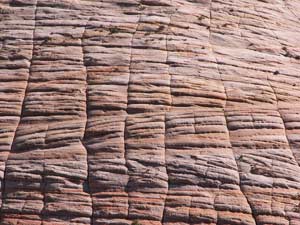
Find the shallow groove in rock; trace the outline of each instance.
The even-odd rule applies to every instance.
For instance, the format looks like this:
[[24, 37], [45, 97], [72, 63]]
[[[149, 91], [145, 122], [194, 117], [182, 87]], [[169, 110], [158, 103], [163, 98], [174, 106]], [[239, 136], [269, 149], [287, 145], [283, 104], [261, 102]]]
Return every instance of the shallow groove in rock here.
[[10, 153], [14, 147], [15, 140], [17, 131], [20, 125], [21, 120], [23, 116], [25, 109], [25, 101], [26, 95], [28, 91], [28, 86], [30, 79], [32, 65], [34, 54], [34, 46], [35, 48], [34, 41], [35, 37], [36, 23], [38, 4], [38, 0], [35, 1], [33, 12], [33, 19], [34, 23], [32, 31], [32, 45], [31, 50], [32, 48], [31, 54], [31, 58], [29, 61], [28, 74], [24, 91], [24, 96], [21, 103], [21, 107], [19, 115], [18, 122], [14, 131], [14, 133], [11, 144], [11, 148], [4, 164], [3, 178], [1, 181], [1, 201], [0, 216], [1, 222], [3, 218], [1, 218], [5, 215], [3, 212], [3, 204], [5, 197], [5, 191], [6, 191], [5, 187], [6, 165], [7, 161], [9, 158]]

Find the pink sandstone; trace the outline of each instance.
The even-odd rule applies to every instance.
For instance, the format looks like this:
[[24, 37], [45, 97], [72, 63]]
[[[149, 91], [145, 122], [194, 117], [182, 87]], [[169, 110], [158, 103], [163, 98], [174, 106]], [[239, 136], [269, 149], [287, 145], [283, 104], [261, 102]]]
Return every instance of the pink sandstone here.
[[122, 225], [300, 225], [300, 1], [295, 0], [61, 0], [0, 0], [0, 178], [1, 184], [0, 225], [65, 225], [69, 224]]

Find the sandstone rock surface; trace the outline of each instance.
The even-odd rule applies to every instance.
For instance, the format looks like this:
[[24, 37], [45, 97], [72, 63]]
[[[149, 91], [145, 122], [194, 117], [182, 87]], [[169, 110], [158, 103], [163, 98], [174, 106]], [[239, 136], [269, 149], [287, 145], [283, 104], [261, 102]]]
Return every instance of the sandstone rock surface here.
[[63, 225], [67, 224], [122, 225], [201, 225], [300, 225], [300, 2], [296, 0], [62, 0], [0, 0], [0, 178], [1, 184], [0, 223], [4, 225]]

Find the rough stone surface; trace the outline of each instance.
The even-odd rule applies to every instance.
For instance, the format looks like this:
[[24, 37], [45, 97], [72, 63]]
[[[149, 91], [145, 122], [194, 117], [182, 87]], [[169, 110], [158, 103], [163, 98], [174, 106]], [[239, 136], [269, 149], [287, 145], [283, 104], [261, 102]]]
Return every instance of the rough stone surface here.
[[0, 224], [56, 225], [77, 224], [112, 225], [201, 225], [300, 225], [300, 1], [294, 0], [80, 0], [0, 0], [0, 179], [1, 183]]

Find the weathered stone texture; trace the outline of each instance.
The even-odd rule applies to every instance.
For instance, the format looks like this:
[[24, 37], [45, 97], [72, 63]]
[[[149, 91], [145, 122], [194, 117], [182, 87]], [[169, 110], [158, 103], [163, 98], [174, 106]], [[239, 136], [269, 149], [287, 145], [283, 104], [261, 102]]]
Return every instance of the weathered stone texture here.
[[0, 179], [1, 183], [0, 224], [57, 225], [73, 224], [116, 225], [198, 225], [202, 224], [217, 225], [300, 225], [300, 4], [298, 0], [105, 0], [0, 0]]

